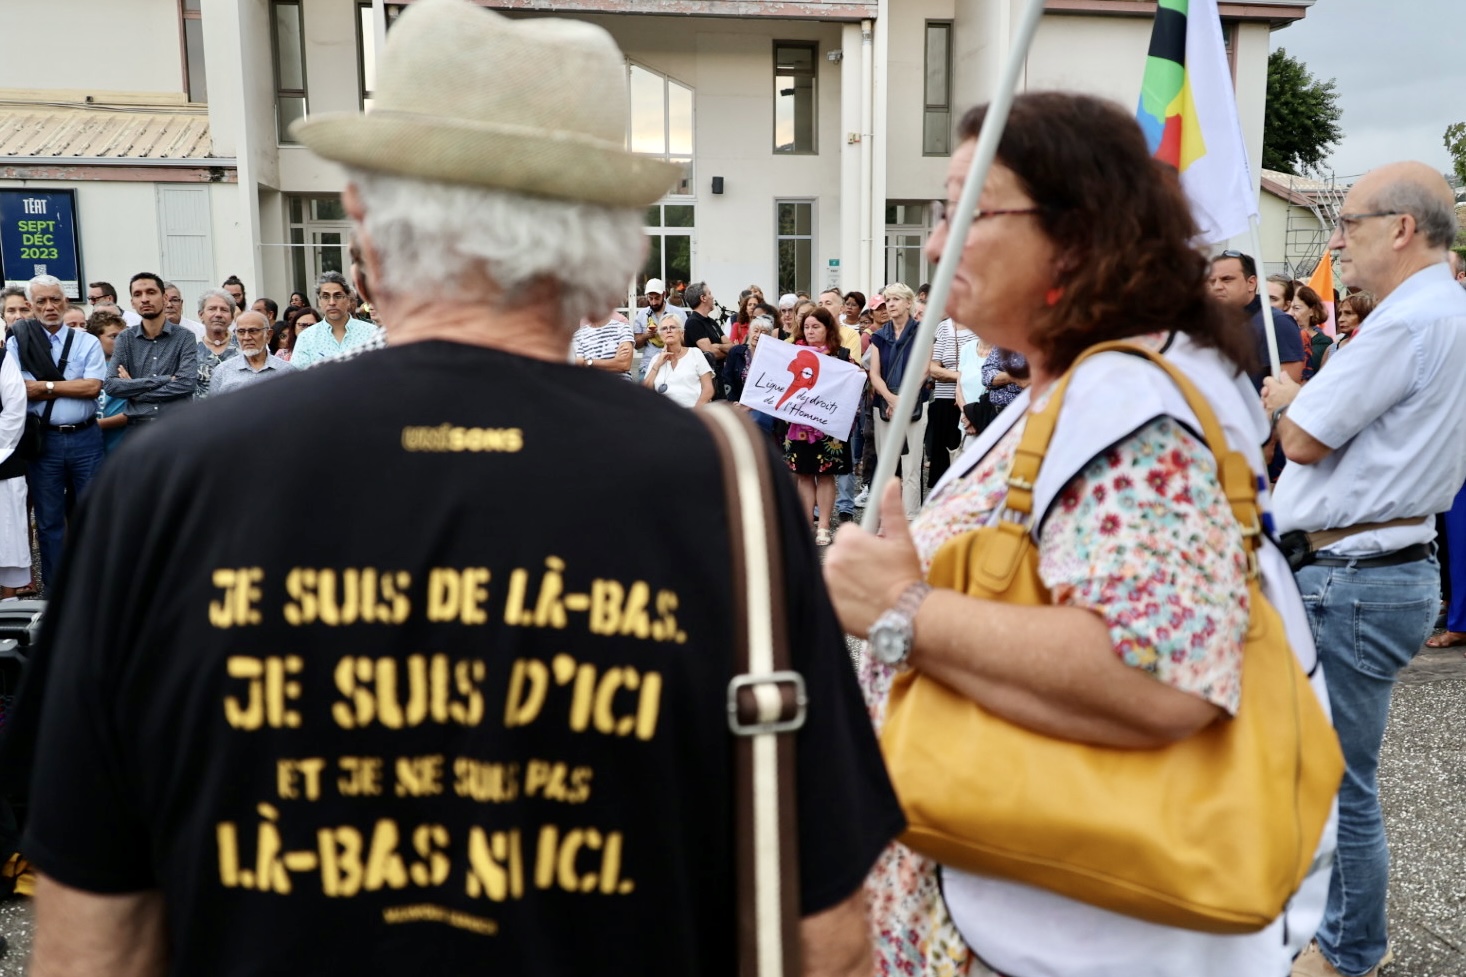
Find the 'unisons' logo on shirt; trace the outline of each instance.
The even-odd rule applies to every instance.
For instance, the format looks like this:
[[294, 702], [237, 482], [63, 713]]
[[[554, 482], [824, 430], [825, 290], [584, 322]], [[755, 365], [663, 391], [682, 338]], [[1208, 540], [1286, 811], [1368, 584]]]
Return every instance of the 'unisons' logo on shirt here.
[[404, 450], [415, 452], [493, 452], [516, 453], [523, 448], [523, 434], [520, 428], [487, 428], [454, 426], [449, 423], [436, 426], [426, 427], [403, 427], [401, 441]]

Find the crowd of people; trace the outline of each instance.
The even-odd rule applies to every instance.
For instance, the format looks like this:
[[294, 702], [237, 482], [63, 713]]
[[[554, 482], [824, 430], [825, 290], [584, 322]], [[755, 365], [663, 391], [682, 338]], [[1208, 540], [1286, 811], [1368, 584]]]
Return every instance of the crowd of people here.
[[[682, 167], [626, 150], [624, 58], [606, 31], [579, 21], [508, 18], [463, 0], [420, 0], [398, 18], [382, 56], [373, 112], [295, 122], [302, 146], [343, 166], [363, 282], [383, 331], [353, 320], [353, 288], [327, 275], [315, 295], [322, 312], [278, 355], [270, 306], [248, 311], [237, 279], [200, 301], [200, 334], [168, 314], [168, 284], [144, 273], [129, 284], [137, 326], [102, 308], [96, 334], [62, 325], [67, 303], [54, 283], [33, 281], [0, 391], [41, 405], [49, 447], [119, 416], [125, 442], [78, 501], [46, 635], [4, 746], [33, 760], [24, 851], [38, 868], [35, 972], [74, 974], [405, 972], [666, 975], [801, 972], [810, 977], [1338, 977], [1374, 977], [1391, 956], [1385, 906], [1389, 866], [1376, 777], [1392, 687], [1441, 609], [1435, 524], [1466, 484], [1466, 295], [1449, 249], [1458, 231], [1449, 187], [1424, 164], [1392, 163], [1353, 185], [1330, 241], [1343, 281], [1337, 340], [1317, 313], [1330, 299], [1261, 277], [1252, 255], [1204, 252], [1176, 171], [1154, 158], [1128, 107], [1061, 91], [1016, 96], [970, 227], [953, 227], [987, 108], [962, 115], [927, 256], [962, 238], [932, 355], [916, 356], [925, 289], [740, 295], [726, 316], [708, 284], [649, 281], [625, 316], [610, 313], [644, 258], [643, 213], [683, 177]], [[1058, 812], [1072, 841], [1039, 852], [1042, 872], [979, 868], [917, 844], [889, 726], [901, 687], [934, 679], [946, 704], [1068, 757], [1169, 751], [1252, 718], [1243, 665], [1261, 640], [1281, 644], [1298, 694], [1288, 710], [1316, 717], [1320, 748], [1273, 763], [1272, 742], [1251, 743], [1265, 791], [1314, 784], [1318, 831], [1285, 824], [1297, 870], [1260, 920], [1218, 927], [1124, 909], [1055, 880], [1099, 814], [1090, 799]], [[744, 410], [777, 476], [748, 507], [730, 498], [759, 480], [739, 462], [728, 473], [706, 419], [745, 399], [751, 364], [768, 342], [864, 370], [866, 391], [849, 436]], [[1183, 830], [1223, 799], [1208, 776], [1239, 755], [1190, 753], [1201, 793], [1170, 805], [1107, 796], [1132, 828], [1118, 862], [1186, 866], [1164, 837], [1231, 858], [1249, 853], [1269, 826], [1224, 822], [1220, 840]], [[757, 857], [782, 833], [798, 838], [797, 869], [745, 904], [735, 850]], [[740, 819], [741, 772], [777, 755], [797, 773]], [[942, 728], [907, 747], [956, 781], [960, 734]], [[897, 481], [860, 485], [890, 428], [906, 431]], [[321, 502], [256, 511], [288, 478]], [[913, 369], [927, 378], [910, 416], [894, 416], [896, 392]], [[335, 353], [333, 366], [258, 386], [261, 375]], [[1001, 854], [1008, 841], [967, 817], [959, 828]], [[879, 507], [880, 532], [840, 524], [864, 505]], [[977, 788], [998, 801], [1027, 786], [1014, 777]], [[742, 646], [789, 662], [738, 667]]]
[[141, 271], [129, 280], [129, 310], [120, 308], [116, 288], [106, 280], [89, 283], [87, 305], [67, 297], [59, 280], [46, 274], [0, 292], [5, 354], [0, 373], [5, 395], [0, 411], [0, 449], [9, 453], [0, 471], [5, 476], [0, 525], [0, 600], [47, 595], [59, 571], [67, 518], [104, 459], [129, 434], [189, 404], [310, 365], [373, 340], [380, 330], [358, 307], [356, 294], [342, 274], [328, 271], [318, 283], [316, 297], [326, 314], [316, 311], [301, 292], [292, 293], [282, 321], [277, 302], [264, 296], [248, 306], [245, 286], [236, 275], [197, 296], [197, 320], [186, 318], [181, 290], [154, 274]]

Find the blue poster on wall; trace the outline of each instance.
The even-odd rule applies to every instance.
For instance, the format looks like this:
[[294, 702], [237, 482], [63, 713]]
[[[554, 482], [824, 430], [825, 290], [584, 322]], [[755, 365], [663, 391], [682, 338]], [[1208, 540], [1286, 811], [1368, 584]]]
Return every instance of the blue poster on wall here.
[[8, 190], [0, 190], [0, 268], [6, 286], [23, 285], [38, 275], [50, 275], [60, 279], [65, 294], [76, 301], [82, 298], [82, 276], [74, 190]]

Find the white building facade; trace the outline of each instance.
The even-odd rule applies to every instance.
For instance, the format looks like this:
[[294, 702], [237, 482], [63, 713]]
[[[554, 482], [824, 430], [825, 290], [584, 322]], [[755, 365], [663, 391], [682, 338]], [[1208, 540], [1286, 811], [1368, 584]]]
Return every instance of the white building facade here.
[[[941, 197], [954, 126], [965, 109], [990, 97], [1009, 51], [1024, 0], [529, 0], [479, 0], [512, 16], [570, 16], [598, 23], [610, 32], [627, 56], [631, 149], [684, 163], [688, 177], [648, 213], [649, 258], [636, 284], [654, 276], [675, 284], [705, 279], [725, 303], [751, 283], [769, 293], [830, 287], [868, 292], [892, 280], [917, 285], [931, 276], [920, 250], [930, 230], [929, 203]], [[156, 271], [183, 288], [186, 302], [231, 274], [244, 279], [250, 298], [308, 290], [320, 272], [345, 268], [347, 222], [339, 204], [342, 172], [289, 140], [288, 122], [303, 115], [358, 110], [370, 104], [377, 48], [404, 4], [370, 0], [10, 0], [5, 20], [12, 37], [48, 37], [59, 23], [80, 24], [111, 53], [58, 62], [56, 45], [11, 43], [0, 56], [0, 220], [9, 222], [24, 193], [72, 200], [80, 278], [124, 283], [137, 270]], [[1022, 74], [1024, 89], [1076, 89], [1136, 105], [1155, 8], [1154, 0], [1047, 0], [1046, 13]], [[1254, 0], [1220, 5], [1249, 156], [1260, 160], [1269, 33], [1303, 17], [1313, 0]], [[5, 279], [27, 280], [37, 263], [4, 248]]]

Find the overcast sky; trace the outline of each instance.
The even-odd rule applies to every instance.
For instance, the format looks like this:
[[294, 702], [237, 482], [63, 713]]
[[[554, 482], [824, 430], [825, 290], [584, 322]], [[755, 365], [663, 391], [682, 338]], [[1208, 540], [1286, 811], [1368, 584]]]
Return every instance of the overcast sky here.
[[1447, 173], [1452, 167], [1442, 142], [1445, 127], [1466, 120], [1466, 3], [1461, 0], [1317, 0], [1303, 20], [1272, 34], [1272, 49], [1282, 48], [1303, 62], [1317, 79], [1336, 79], [1345, 137], [1333, 150], [1330, 164], [1337, 177], [1355, 176], [1384, 163], [1404, 159], [1417, 159]]

